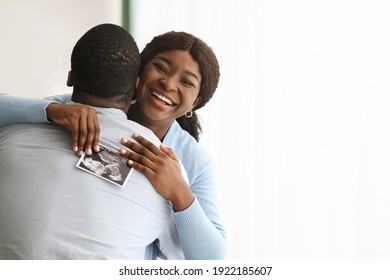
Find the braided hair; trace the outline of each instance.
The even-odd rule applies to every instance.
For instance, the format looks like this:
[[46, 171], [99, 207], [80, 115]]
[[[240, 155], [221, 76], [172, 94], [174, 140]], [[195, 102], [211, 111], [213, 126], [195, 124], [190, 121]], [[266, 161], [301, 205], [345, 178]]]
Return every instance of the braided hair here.
[[191, 117], [182, 116], [176, 119], [182, 128], [188, 132], [198, 141], [202, 130], [200, 121], [195, 111], [198, 109], [203, 107], [212, 97], [218, 85], [220, 74], [218, 61], [213, 51], [205, 42], [189, 33], [171, 31], [153, 38], [151, 42], [148, 43], [141, 53], [141, 61], [140, 72], [141, 76], [146, 65], [156, 56], [160, 53], [173, 50], [181, 50], [188, 51], [191, 56], [199, 65], [200, 72], [202, 79], [198, 97], [200, 101], [193, 109], [193, 113]]

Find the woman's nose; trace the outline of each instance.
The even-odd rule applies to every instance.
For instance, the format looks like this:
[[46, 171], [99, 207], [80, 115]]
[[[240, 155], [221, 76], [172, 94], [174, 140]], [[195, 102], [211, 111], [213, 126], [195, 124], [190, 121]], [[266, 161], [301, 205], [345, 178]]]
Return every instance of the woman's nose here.
[[176, 91], [177, 89], [176, 82], [174, 78], [172, 77], [165, 77], [160, 80], [160, 81], [163, 86], [164, 90], [169, 91]]

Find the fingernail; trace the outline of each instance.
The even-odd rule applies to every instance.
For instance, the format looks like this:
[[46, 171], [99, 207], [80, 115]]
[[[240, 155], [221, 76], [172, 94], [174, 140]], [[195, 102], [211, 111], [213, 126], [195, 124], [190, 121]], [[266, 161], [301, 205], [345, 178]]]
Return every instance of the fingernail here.
[[78, 151], [78, 147], [76, 145], [74, 148], [73, 146], [73, 151], [76, 152]]
[[138, 138], [139, 136], [139, 134], [135, 133], [133, 135], [134, 138]]
[[120, 154], [124, 155], [125, 153], [126, 155], [126, 150], [125, 149], [121, 149], [120, 152]]
[[128, 164], [131, 165], [133, 164], [133, 161], [132, 160], [128, 160]]
[[128, 139], [126, 138], [122, 138], [121, 141], [122, 143], [126, 144], [128, 141]]
[[86, 154], [89, 155], [93, 154], [92, 153], [92, 152], [91, 148], [87, 148], [86, 150]]
[[95, 152], [99, 152], [100, 150], [100, 149], [99, 145], [95, 145], [94, 148]]

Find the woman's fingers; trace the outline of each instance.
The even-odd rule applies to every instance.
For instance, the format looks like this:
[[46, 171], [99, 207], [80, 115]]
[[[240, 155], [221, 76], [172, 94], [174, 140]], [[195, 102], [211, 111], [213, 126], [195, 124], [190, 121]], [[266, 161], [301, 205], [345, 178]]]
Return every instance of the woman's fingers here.
[[86, 105], [79, 105], [59, 104], [53, 103], [48, 106], [46, 110], [48, 118], [54, 122], [63, 126], [72, 133], [72, 149], [80, 155], [81, 155], [84, 150], [89, 156], [92, 152], [92, 147], [95, 151], [99, 151], [99, 142], [100, 130], [96, 111], [92, 108]]
[[137, 140], [137, 142], [139, 138], [140, 142], [139, 143], [130, 140], [126, 138], [125, 137], [121, 139], [121, 144], [133, 151], [139, 154], [147, 157], [151, 159], [156, 156], [159, 155], [163, 154], [154, 144], [140, 136]]
[[72, 135], [72, 150], [77, 153], [78, 153], [78, 147], [79, 129], [79, 123], [78, 121], [71, 125], [70, 127]]
[[138, 143], [151, 152], [156, 155], [161, 155], [161, 152], [158, 147], [151, 142], [146, 139], [140, 135], [136, 133], [135, 132], [132, 136]]
[[172, 159], [176, 161], [178, 161], [178, 160], [173, 150], [172, 149], [167, 147], [162, 144], [160, 146], [160, 150], [163, 152]]
[[128, 164], [139, 170], [138, 165], [144, 166], [154, 171], [161, 160], [160, 161], [159, 156], [164, 156], [165, 154], [157, 147], [151, 142], [147, 140], [138, 134], [134, 134], [133, 137], [137, 142], [132, 141], [126, 138], [122, 138], [120, 142], [132, 151], [128, 151], [124, 149], [120, 150], [121, 155], [136, 163], [135, 165]]
[[68, 111], [73, 115], [68, 117], [71, 120], [73, 149], [76, 150], [80, 157], [84, 150], [88, 156], [92, 154], [92, 147], [97, 153], [99, 150], [99, 142], [100, 130], [96, 111], [88, 106], [83, 107], [76, 107], [74, 112]]
[[99, 123], [97, 118], [97, 114], [96, 113], [93, 119], [94, 121], [94, 128], [95, 126], [94, 132], [95, 132], [92, 143], [94, 151], [97, 152], [101, 151], [100, 150], [99, 145], [100, 132], [100, 128]]
[[125, 149], [120, 149], [120, 154], [128, 159], [128, 164], [138, 170], [145, 174], [145, 172], [153, 171], [155, 167], [155, 165], [153, 161], [147, 157], [143, 155], [132, 152]]
[[[81, 156], [81, 155], [84, 150], [85, 142], [88, 134], [87, 117], [81, 115], [79, 119], [79, 124], [78, 143], [78, 155]], [[85, 151], [87, 155], [91, 155], [91, 151], [87, 149]]]
[[168, 148], [161, 144], [160, 148], [154, 145], [154, 144], [143, 137], [137, 134], [133, 134], [133, 138], [138, 142], [131, 141], [126, 138], [121, 138], [121, 143], [126, 147], [130, 149], [131, 151], [124, 149], [120, 150], [121, 155], [129, 159], [129, 165], [142, 172], [146, 175], [145, 171], [146, 172], [157, 173], [164, 166], [166, 166], [167, 162], [172, 159], [177, 162], [178, 162], [175, 154], [172, 149]]
[[[92, 153], [92, 148], [93, 148], [95, 152], [99, 152], [99, 142], [100, 130], [95, 110], [90, 110], [88, 113], [86, 120], [86, 125], [87, 127], [85, 133], [84, 131], [85, 136], [80, 133], [81, 138], [79, 140], [79, 148], [83, 149], [83, 145], [85, 151], [87, 155], [91, 155]], [[80, 128], [80, 132], [82, 131]]]

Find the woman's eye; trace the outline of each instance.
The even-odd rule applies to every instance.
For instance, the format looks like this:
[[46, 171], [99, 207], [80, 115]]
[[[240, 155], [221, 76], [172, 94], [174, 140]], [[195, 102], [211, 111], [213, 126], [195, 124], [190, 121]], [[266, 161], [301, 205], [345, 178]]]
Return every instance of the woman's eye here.
[[181, 83], [185, 86], [190, 87], [194, 87], [195, 89], [195, 86], [191, 81], [187, 80], [182, 80], [182, 82]]
[[167, 74], [168, 72], [166, 68], [160, 64], [156, 63], [155, 65], [154, 63], [154, 66], [158, 72], [163, 72], [161, 73]]

